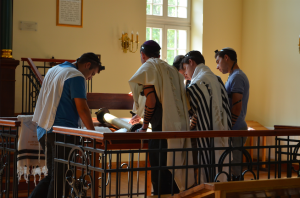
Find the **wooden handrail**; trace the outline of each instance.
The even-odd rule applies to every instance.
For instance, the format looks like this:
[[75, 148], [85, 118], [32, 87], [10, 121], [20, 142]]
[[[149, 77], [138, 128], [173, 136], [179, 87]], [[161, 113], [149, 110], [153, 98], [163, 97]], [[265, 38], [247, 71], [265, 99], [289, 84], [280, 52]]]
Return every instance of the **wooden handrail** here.
[[31, 58], [21, 58], [22, 61], [27, 61], [30, 67], [40, 83], [41, 85], [42, 83], [44, 78], [38, 70], [34, 63], [33, 62]]
[[[30, 59], [34, 62], [57, 62], [61, 63], [66, 61], [71, 62], [71, 63], [76, 61], [77, 60], [65, 59], [46, 59], [36, 58], [32, 58]], [[21, 58], [22, 61], [27, 61], [28, 58]]]
[[0, 118], [0, 126], [6, 126], [13, 127], [17, 127], [21, 125], [21, 122], [19, 121], [15, 118]]
[[[290, 189], [297, 192], [300, 186], [300, 178], [279, 178], [275, 179], [262, 180], [240, 181], [224, 182], [210, 183], [206, 183], [199, 185], [187, 190], [175, 195], [169, 198], [189, 198], [204, 197], [208, 196], [213, 197], [239, 197], [239, 195], [234, 195], [231, 193], [241, 193], [242, 197], [247, 197], [247, 195], [252, 195], [252, 193], [265, 193], [266, 190], [275, 197], [276, 193], [282, 194], [284, 193], [277, 192], [281, 189]], [[272, 193], [269, 192], [272, 191]]]
[[281, 129], [300, 129], [300, 126], [294, 126], [280, 125], [274, 125], [274, 129], [276, 130]]
[[238, 137], [261, 136], [300, 136], [300, 129], [276, 130], [253, 130], [249, 131], [245, 130], [236, 131], [238, 130], [226, 131], [191, 131], [169, 132], [161, 132], [139, 133], [132, 132], [122, 133], [107, 133], [90, 130], [75, 129], [71, 128], [54, 126], [53, 128], [53, 132], [58, 133], [69, 135], [74, 135], [88, 137], [97, 139], [102, 140], [130, 140], [153, 139], [165, 139], [188, 138], [211, 137]]
[[35, 62], [49, 62], [62, 63], [66, 61], [71, 62], [71, 63], [76, 61], [77, 60], [61, 59], [48, 59], [32, 58], [21, 58], [22, 61], [27, 61], [30, 67], [34, 73], [41, 85], [42, 83], [44, 78], [38, 70], [34, 63]]
[[53, 132], [58, 133], [72, 135], [76, 136], [80, 136], [88, 138], [98, 139], [99, 140], [103, 140], [103, 134], [105, 134], [97, 131], [89, 130], [88, 130], [72, 128], [64, 127], [59, 127], [53, 126]]

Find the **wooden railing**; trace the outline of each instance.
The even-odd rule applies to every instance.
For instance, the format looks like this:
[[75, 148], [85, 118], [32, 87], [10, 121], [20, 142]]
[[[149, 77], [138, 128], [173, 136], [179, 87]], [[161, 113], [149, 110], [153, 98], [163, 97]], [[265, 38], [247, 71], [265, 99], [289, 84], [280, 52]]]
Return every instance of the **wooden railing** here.
[[234, 137], [271, 136], [300, 136], [300, 129], [290, 129], [286, 130], [282, 129], [274, 130], [253, 130], [249, 131], [245, 130], [220, 131], [180, 131], [173, 132], [171, 131], [144, 133], [129, 132], [123, 133], [107, 133], [89, 130], [75, 129], [64, 127], [53, 126], [53, 132], [68, 135], [74, 135], [79, 134], [84, 137], [89, 137], [93, 136], [95, 139], [103, 141], [108, 140], [106, 141], [113, 140], [131, 140], [154, 139], [165, 139], [188, 138], [193, 138], [216, 137]]
[[[29, 64], [30, 68], [38, 79], [40, 83], [41, 85], [42, 83], [44, 78], [43, 76], [47, 73], [44, 71], [42, 76], [41, 72], [38, 69], [34, 63], [35, 62], [36, 62], [53, 63], [58, 64], [62, 63], [66, 61], [71, 62], [71, 63], [76, 61], [75, 60], [63, 59], [47, 59], [31, 58], [21, 58], [22, 61], [26, 61]], [[47, 68], [51, 68], [51, 64], [50, 67], [46, 67], [46, 65], [44, 65], [43, 69]]]
[[18, 127], [21, 123], [15, 118], [9, 118], [11, 119], [5, 118], [7, 119], [0, 119], [0, 183], [0, 197], [10, 197], [15, 198], [19, 197], [18, 194], [18, 189], [22, 191], [23, 189], [18, 187], [17, 168], [17, 164], [18, 142]]
[[[109, 190], [112, 183], [119, 183], [116, 180], [120, 179], [119, 173], [124, 172], [128, 172], [129, 177], [128, 181], [128, 185], [132, 186], [133, 172], [145, 175], [145, 183], [147, 180], [146, 172], [150, 170], [164, 169], [175, 170], [180, 169], [199, 168], [207, 167], [211, 168], [218, 167], [218, 170], [224, 170], [223, 167], [229, 167], [229, 171], [226, 176], [231, 176], [230, 167], [240, 165], [241, 164], [232, 164], [224, 162], [225, 156], [230, 156], [232, 149], [241, 149], [246, 152], [246, 150], [254, 150], [256, 155], [256, 159], [252, 159], [248, 157], [246, 162], [241, 163], [244, 168], [242, 178], [247, 173], [248, 180], [251, 178], [255, 180], [266, 179], [281, 178], [284, 172], [287, 177], [300, 177], [299, 171], [293, 167], [293, 163], [299, 163], [300, 161], [296, 159], [288, 157], [284, 159], [283, 155], [288, 156], [293, 154], [292, 150], [297, 150], [299, 146], [295, 144], [281, 144], [273, 143], [265, 146], [260, 143], [260, 139], [264, 136], [268, 137], [285, 136], [300, 136], [300, 129], [255, 130], [249, 131], [184, 131], [176, 132], [172, 131], [166, 132], [137, 133], [133, 132], [121, 133], [107, 133], [89, 130], [76, 129], [53, 126], [53, 132], [68, 135], [79, 136], [88, 139], [94, 145], [87, 145], [65, 144], [62, 142], [56, 142], [61, 151], [64, 146], [75, 149], [77, 149], [79, 153], [90, 152], [89, 155], [94, 159], [99, 159], [93, 164], [89, 164], [82, 174], [86, 172], [93, 174], [91, 183], [94, 184], [100, 182], [101, 188], [94, 188], [89, 190], [97, 190], [94, 192], [89, 192], [95, 197], [99, 196], [104, 197], [106, 196], [111, 197], [122, 195], [127, 196], [137, 195], [135, 190], [128, 191], [128, 194], [120, 191], [112, 192]], [[207, 148], [210, 151], [214, 149], [224, 151], [221, 158], [213, 164], [203, 164], [178, 166], [172, 165], [156, 167], [134, 167], [133, 158], [139, 154], [147, 155], [150, 152], [164, 152], [189, 151], [198, 151], [198, 158], [205, 149], [205, 148], [185, 148], [155, 150], [142, 147], [141, 141], [153, 139], [199, 138], [215, 138], [217, 137], [257, 137], [257, 144], [253, 146], [243, 146], [236, 148], [231, 147], [217, 148]], [[120, 159], [120, 154], [128, 154], [130, 157], [130, 162], [126, 169], [119, 166], [123, 163]], [[62, 164], [70, 164], [75, 167], [84, 167], [76, 161], [70, 161], [62, 159], [55, 159], [55, 163]], [[111, 168], [110, 165], [106, 166], [110, 154], [117, 160], [115, 168]], [[261, 160], [259, 152], [266, 148], [269, 154], [267, 160]], [[146, 188], [150, 184], [143, 183], [139, 185], [145, 186], [145, 192], [140, 190], [139, 195], [149, 195], [149, 188]], [[139, 150], [132, 150], [137, 148], [130, 142], [134, 141], [140, 142]], [[200, 170], [197, 173], [197, 184], [200, 184]], [[271, 159], [270, 153], [275, 151], [276, 159]], [[118, 147], [114, 147], [113, 144], [118, 144]], [[101, 182], [96, 178], [102, 178]], [[215, 180], [218, 178], [216, 175]]]

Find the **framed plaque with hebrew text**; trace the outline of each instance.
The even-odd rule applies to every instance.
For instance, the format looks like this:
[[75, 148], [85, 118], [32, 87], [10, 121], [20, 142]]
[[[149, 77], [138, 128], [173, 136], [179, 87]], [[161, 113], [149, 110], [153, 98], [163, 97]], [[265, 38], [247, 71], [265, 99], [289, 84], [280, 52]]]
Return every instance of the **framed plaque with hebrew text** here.
[[57, 0], [57, 3], [56, 8], [57, 6], [56, 15], [56, 25], [59, 26], [81, 27], [82, 27], [83, 7], [83, 0]]

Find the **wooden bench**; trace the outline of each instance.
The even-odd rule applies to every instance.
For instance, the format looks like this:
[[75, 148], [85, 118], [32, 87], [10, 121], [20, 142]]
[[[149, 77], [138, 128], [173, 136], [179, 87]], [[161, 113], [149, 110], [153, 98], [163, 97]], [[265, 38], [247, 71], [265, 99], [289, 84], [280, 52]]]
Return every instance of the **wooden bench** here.
[[215, 183], [208, 183], [199, 185], [181, 193], [171, 196], [171, 198], [201, 198], [199, 197], [208, 198], [223, 198], [228, 197], [233, 198], [237, 197], [238, 198], [249, 198], [280, 197], [300, 197], [300, 178], [285, 178], [281, 179], [258, 180], [246, 181], [221, 182]]

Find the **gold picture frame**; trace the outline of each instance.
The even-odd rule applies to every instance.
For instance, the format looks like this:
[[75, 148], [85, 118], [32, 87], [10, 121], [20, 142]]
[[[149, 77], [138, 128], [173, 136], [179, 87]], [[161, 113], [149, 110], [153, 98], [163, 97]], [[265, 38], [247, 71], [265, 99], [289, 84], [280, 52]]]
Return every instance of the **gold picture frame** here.
[[83, 0], [57, 0], [56, 7], [56, 26], [60, 26], [75, 27], [82, 28], [83, 26], [82, 21], [83, 23]]

